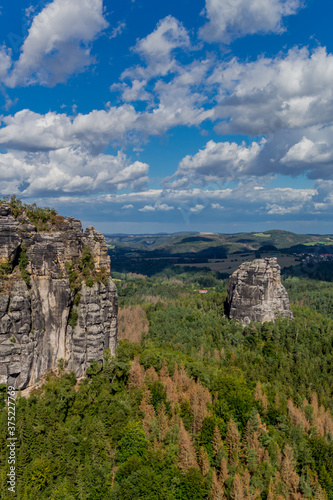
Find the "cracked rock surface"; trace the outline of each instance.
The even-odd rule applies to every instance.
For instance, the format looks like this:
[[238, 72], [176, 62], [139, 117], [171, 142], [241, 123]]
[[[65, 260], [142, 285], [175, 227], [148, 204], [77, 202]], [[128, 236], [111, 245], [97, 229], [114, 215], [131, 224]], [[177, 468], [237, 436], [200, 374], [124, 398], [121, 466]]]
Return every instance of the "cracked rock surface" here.
[[[94, 360], [102, 362], [104, 349], [110, 348], [111, 354], [115, 353], [117, 338], [117, 297], [116, 288], [110, 276], [110, 259], [104, 237], [101, 233], [89, 226], [83, 234], [81, 222], [71, 217], [65, 218], [59, 216], [55, 227], [46, 232], [37, 232], [36, 227], [23, 217], [13, 218], [9, 205], [1, 204], [0, 209], [0, 265], [7, 266], [6, 275], [0, 273], [0, 383], [13, 385], [18, 389], [23, 389], [35, 383], [46, 370], [55, 369], [59, 359], [64, 359], [68, 369], [73, 370], [77, 376], [82, 376], [89, 365]], [[80, 262], [83, 250], [88, 247], [93, 258], [95, 270], [103, 273], [103, 280], [96, 280], [88, 287], [83, 276], [79, 293], [79, 301], [74, 305], [75, 292], [71, 289], [68, 264]], [[29, 279], [23, 279], [19, 264], [19, 257], [23, 248], [28, 258], [26, 269]], [[73, 306], [77, 314], [77, 324], [70, 326], [68, 322]]]
[[230, 276], [228, 287], [228, 297], [227, 301], [228, 313], [230, 319], [234, 318], [246, 325], [253, 321], [261, 322], [270, 321], [275, 321], [279, 315], [293, 320], [293, 315], [290, 309], [289, 299], [288, 294], [281, 282], [280, 268], [275, 257], [273, 258], [257, 259], [251, 262], [245, 262]]

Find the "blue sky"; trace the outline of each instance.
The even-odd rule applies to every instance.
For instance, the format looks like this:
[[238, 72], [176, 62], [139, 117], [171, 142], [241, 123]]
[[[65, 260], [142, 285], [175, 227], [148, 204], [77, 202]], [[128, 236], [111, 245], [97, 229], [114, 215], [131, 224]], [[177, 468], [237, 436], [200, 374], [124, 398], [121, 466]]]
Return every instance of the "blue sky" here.
[[106, 233], [198, 231], [231, 232], [266, 230], [277, 228], [303, 233], [332, 233], [333, 195], [333, 39], [331, 25], [333, 6], [332, 0], [186, 0], [162, 2], [154, 0], [61, 0], [30, 2], [18, 0], [1, 8], [0, 22], [2, 41], [0, 48], [0, 187], [1, 195], [16, 194], [26, 201], [54, 207], [62, 214], [74, 216]]

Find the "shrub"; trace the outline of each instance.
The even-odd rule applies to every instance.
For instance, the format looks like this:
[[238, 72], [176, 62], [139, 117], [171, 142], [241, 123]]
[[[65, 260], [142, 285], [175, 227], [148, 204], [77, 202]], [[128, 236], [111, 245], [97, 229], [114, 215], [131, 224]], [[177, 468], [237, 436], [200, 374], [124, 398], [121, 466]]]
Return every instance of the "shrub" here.
[[75, 328], [77, 324], [78, 320], [78, 313], [76, 308], [74, 305], [70, 311], [68, 319], [68, 325], [72, 327], [73, 328]]

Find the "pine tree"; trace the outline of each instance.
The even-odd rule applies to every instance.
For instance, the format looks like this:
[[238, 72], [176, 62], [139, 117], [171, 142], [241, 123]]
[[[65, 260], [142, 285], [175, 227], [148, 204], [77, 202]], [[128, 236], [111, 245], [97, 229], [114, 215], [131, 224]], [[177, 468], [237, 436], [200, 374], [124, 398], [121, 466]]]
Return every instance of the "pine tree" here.
[[287, 444], [284, 449], [284, 457], [282, 461], [281, 474], [281, 478], [288, 494], [295, 494], [298, 488], [299, 483], [300, 479], [298, 475], [295, 470], [295, 464], [293, 451], [291, 447]]
[[223, 487], [219, 481], [217, 477], [217, 475], [215, 469], [213, 471], [212, 478], [211, 487], [209, 496], [210, 500], [225, 500], [226, 498]]
[[159, 406], [157, 418], [158, 422], [159, 434], [159, 441], [163, 443], [166, 434], [170, 426], [168, 415], [167, 415], [164, 402]]
[[220, 483], [223, 485], [226, 481], [228, 479], [229, 475], [228, 467], [226, 458], [222, 458], [219, 476], [218, 478]]
[[192, 430], [194, 434], [200, 431], [204, 418], [210, 413], [207, 409], [207, 404], [212, 402], [211, 395], [207, 388], [205, 388], [198, 382], [192, 384], [190, 395], [191, 409], [192, 415], [193, 417]]
[[146, 390], [143, 395], [143, 397], [139, 408], [142, 412], [144, 415], [142, 422], [143, 427], [146, 434], [147, 435], [150, 433], [151, 429], [151, 425], [155, 416], [155, 411], [154, 407], [150, 404], [151, 396], [150, 390]]
[[228, 454], [230, 466], [231, 465], [235, 467], [238, 465], [239, 461], [240, 438], [240, 435], [238, 431], [236, 423], [231, 419], [228, 424], [226, 438], [226, 442], [228, 449]]
[[147, 384], [152, 383], [158, 381], [158, 375], [154, 367], [152, 365], [146, 372], [145, 381]]
[[231, 499], [236, 500], [245, 500], [245, 499], [242, 480], [239, 474], [236, 474], [234, 478], [230, 494]]
[[213, 450], [213, 456], [215, 457], [223, 446], [222, 438], [221, 437], [220, 432], [217, 426], [215, 426], [213, 436], [212, 442]]
[[169, 377], [169, 372], [165, 358], [162, 363], [162, 366], [159, 372], [159, 378], [162, 383], [164, 383]]
[[140, 365], [138, 356], [135, 356], [130, 369], [129, 374], [129, 387], [137, 388], [139, 389], [143, 386], [145, 377], [145, 372], [144, 367]]
[[202, 446], [201, 446], [199, 450], [198, 457], [198, 463], [203, 476], [207, 476], [208, 473], [210, 469], [210, 464], [208, 454], [206, 449]]
[[191, 467], [198, 469], [199, 468], [197, 463], [196, 456], [192, 440], [189, 434], [185, 428], [182, 420], [180, 420], [179, 439], [179, 448], [178, 463], [179, 467], [183, 472], [187, 471]]

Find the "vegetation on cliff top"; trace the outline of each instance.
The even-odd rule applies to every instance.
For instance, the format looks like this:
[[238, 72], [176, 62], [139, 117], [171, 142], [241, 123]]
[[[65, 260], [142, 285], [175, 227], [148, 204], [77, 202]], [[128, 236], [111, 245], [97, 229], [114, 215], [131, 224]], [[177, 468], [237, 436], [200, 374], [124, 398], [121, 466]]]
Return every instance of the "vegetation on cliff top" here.
[[5, 203], [11, 207], [12, 214], [16, 219], [23, 216], [28, 218], [31, 224], [35, 225], [38, 232], [49, 231], [54, 227], [59, 226], [65, 218], [57, 214], [56, 209], [51, 209], [47, 207], [42, 208], [37, 206], [36, 203], [30, 204], [26, 204], [20, 199], [14, 195], [10, 197], [9, 196], [5, 197], [0, 200], [0, 205]]

